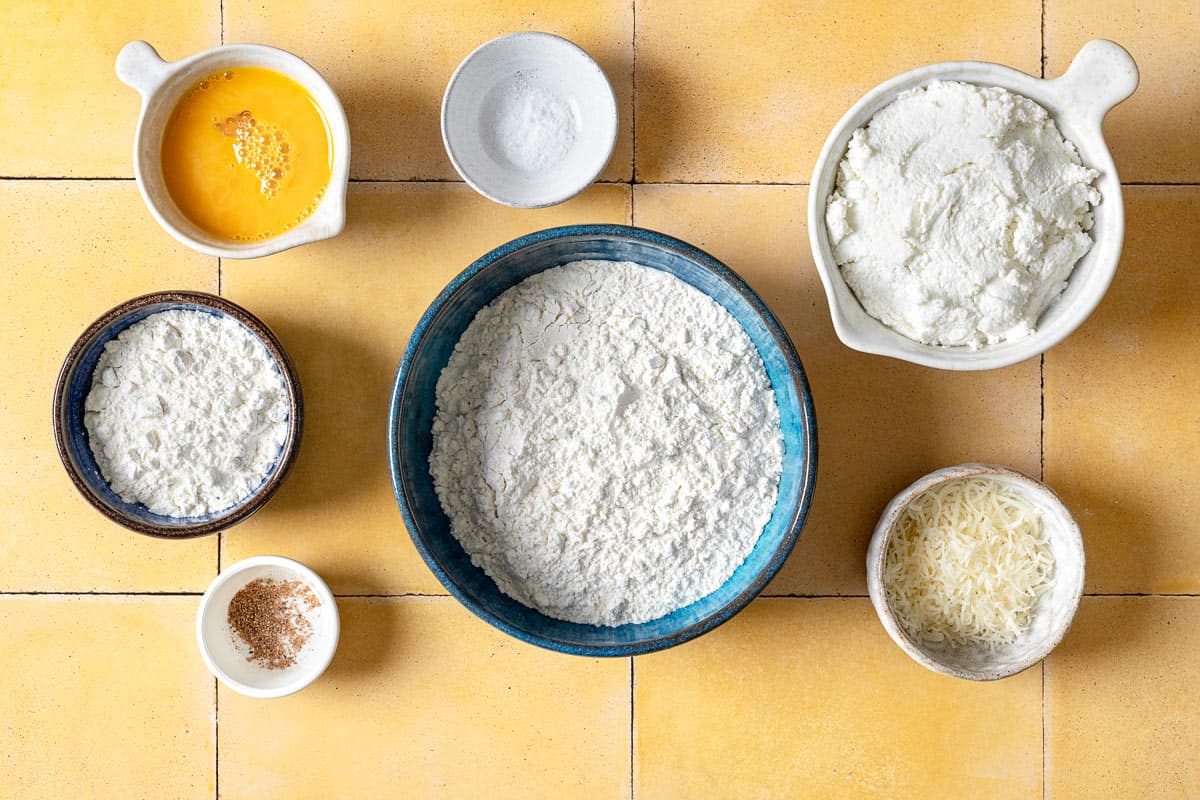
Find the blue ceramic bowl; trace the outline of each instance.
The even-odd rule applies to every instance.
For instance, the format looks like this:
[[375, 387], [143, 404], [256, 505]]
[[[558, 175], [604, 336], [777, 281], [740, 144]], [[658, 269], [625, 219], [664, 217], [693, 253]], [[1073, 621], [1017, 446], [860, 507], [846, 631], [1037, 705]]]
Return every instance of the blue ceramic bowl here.
[[[282, 345], [266, 325], [243, 308], [223, 298], [199, 292], [174, 291], [141, 296], [113, 308], [89, 326], [72, 347], [61, 366], [54, 397], [53, 420], [57, 449], [67, 472], [83, 497], [112, 521], [143, 534], [165, 538], [186, 538], [211, 534], [241, 522], [263, 506], [277, 490], [298, 452], [303, 416], [299, 379]], [[235, 319], [263, 343], [281, 371], [289, 400], [289, 432], [275, 464], [254, 493], [228, 509], [201, 517], [170, 517], [151, 512], [144, 504], [126, 502], [114, 493], [102, 475], [91, 450], [84, 422], [84, 403], [91, 388], [93, 373], [106, 344], [131, 325], [153, 314], [174, 309], [192, 310]]]
[[[419, 321], [400, 364], [391, 396], [388, 442], [392, 483], [400, 509], [417, 549], [443, 585], [477, 616], [519, 639], [553, 650], [588, 656], [624, 656], [661, 650], [699, 636], [732, 617], [755, 597], [784, 562], [797, 539], [810, 506], [816, 472], [816, 434], [813, 404], [804, 371], [782, 326], [747, 284], [720, 262], [689, 244], [655, 232], [619, 225], [579, 225], [541, 231], [510, 242], [481, 257], [447, 286]], [[587, 259], [629, 261], [668, 272], [709, 295], [740, 322], [761, 354], [780, 409], [785, 455], [776, 508], [752, 552], [722, 587], [692, 604], [653, 621], [608, 628], [553, 619], [503, 594], [490, 577], [475, 566], [451, 533], [450, 524], [439, 503], [429, 470], [436, 382], [459, 338], [478, 312], [502, 292], [533, 274], [570, 262]]]

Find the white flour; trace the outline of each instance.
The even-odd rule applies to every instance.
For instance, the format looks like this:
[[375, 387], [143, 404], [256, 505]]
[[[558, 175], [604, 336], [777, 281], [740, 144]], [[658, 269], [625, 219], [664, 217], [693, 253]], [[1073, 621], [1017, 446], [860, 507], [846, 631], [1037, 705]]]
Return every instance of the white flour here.
[[551, 167], [564, 159], [573, 145], [576, 137], [576, 119], [570, 104], [549, 90], [519, 78], [509, 89], [499, 108], [496, 123], [497, 142], [505, 158], [516, 168], [526, 171], [537, 171]]
[[440, 501], [466, 551], [506, 594], [557, 619], [613, 626], [655, 619], [717, 590], [746, 558], [773, 512], [783, 460], [778, 408], [757, 349], [731, 315], [704, 294], [669, 274], [630, 263], [582, 261], [545, 271], [506, 291], [476, 316], [456, 346], [438, 382], [430, 468]]
[[124, 501], [144, 503], [152, 512], [174, 517], [203, 515], [227, 509], [255, 491], [275, 463], [288, 431], [288, 401], [282, 377], [266, 348], [236, 320], [196, 311], [170, 310], [151, 315], [126, 329], [106, 345], [94, 372], [92, 386], [85, 403], [85, 421], [91, 448], [104, 477]]

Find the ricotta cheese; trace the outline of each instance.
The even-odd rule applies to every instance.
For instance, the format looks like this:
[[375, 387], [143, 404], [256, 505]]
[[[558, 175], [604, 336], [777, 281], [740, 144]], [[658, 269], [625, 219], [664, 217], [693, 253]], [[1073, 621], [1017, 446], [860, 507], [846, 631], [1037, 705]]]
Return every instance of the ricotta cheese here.
[[935, 82], [903, 93], [852, 135], [826, 208], [826, 223], [833, 255], [847, 283], [868, 313], [907, 337], [924, 343], [975, 348], [1032, 334], [1042, 313], [1065, 287], [1074, 265], [1091, 247], [1092, 208], [1101, 198], [1092, 183], [1099, 173], [1082, 165], [1074, 146], [1061, 135], [1046, 109], [1029, 99], [997, 87], [983, 87], [957, 82]]

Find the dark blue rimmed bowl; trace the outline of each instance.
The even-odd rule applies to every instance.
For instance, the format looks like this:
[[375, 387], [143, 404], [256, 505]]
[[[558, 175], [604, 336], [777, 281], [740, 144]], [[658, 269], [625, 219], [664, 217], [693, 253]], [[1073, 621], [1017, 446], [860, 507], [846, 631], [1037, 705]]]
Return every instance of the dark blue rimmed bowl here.
[[[108, 311], [83, 332], [66, 356], [58, 376], [53, 405], [53, 426], [58, 453], [75, 487], [85, 499], [109, 519], [136, 532], [162, 538], [190, 538], [211, 534], [240, 523], [261, 508], [279, 488], [298, 452], [303, 420], [303, 406], [298, 376], [282, 345], [265, 323], [240, 306], [220, 297], [201, 292], [171, 291], [139, 296]], [[281, 373], [289, 401], [289, 431], [275, 463], [256, 491], [233, 506], [212, 514], [195, 517], [173, 517], [152, 513], [144, 504], [126, 502], [115, 493], [103, 477], [91, 450], [84, 421], [84, 404], [91, 387], [93, 372], [106, 344], [136, 322], [166, 310], [190, 310], [233, 318], [249, 330], [267, 349]]]
[[[805, 374], [789, 338], [775, 317], [743, 280], [713, 257], [682, 241], [653, 231], [618, 225], [578, 225], [540, 231], [509, 242], [478, 259], [443, 290], [417, 324], [399, 366], [391, 397], [388, 440], [392, 484], [399, 506], [416, 547], [441, 583], [471, 611], [496, 627], [524, 641], [553, 650], [588, 656], [626, 656], [661, 650], [699, 636], [731, 618], [760, 592], [791, 552], [810, 507], [816, 472], [816, 431], [813, 405]], [[584, 259], [633, 262], [670, 273], [709, 295], [739, 320], [761, 355], [779, 406], [784, 444], [784, 464], [775, 511], [750, 555], [721, 588], [703, 598], [656, 621], [612, 627], [592, 626], [553, 619], [506, 596], [471, 560], [454, 537], [435, 491], [429, 469], [437, 380], [459, 338], [478, 311], [506, 289], [545, 269]]]

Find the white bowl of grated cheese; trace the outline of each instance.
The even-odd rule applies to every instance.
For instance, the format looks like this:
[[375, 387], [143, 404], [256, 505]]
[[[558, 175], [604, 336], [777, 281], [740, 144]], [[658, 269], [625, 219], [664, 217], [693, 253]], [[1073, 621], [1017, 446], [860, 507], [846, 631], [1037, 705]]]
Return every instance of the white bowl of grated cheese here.
[[[931, 472], [900, 492], [885, 508], [872, 537], [867, 553], [868, 593], [883, 626], [894, 642], [919, 664], [935, 672], [963, 679], [989, 681], [1014, 675], [1041, 661], [1058, 645], [1070, 627], [1084, 589], [1084, 553], [1080, 529], [1061, 500], [1044, 484], [1006, 467], [982, 464], [965, 464]], [[952, 494], [963, 485], [994, 489], [998, 496], [992, 510], [975, 498]], [[1002, 537], [974, 533], [981, 523], [994, 522], [1005, 531]], [[914, 524], [910, 509], [925, 504], [924, 517]], [[913, 532], [932, 521], [944, 530]]]
[[[1124, 218], [1120, 182], [1101, 130], [1106, 112], [1133, 93], [1139, 73], [1130, 55], [1116, 43], [1097, 39], [1084, 45], [1065, 74], [1054, 80], [1039, 79], [1005, 66], [981, 62], [945, 62], [901, 74], [870, 91], [846, 113], [830, 133], [816, 163], [809, 193], [808, 223], [811, 248], [839, 339], [853, 349], [949, 370], [982, 370], [1006, 366], [1040, 355], [1074, 331], [1099, 304], [1115, 273], [1123, 242]], [[957, 186], [979, 177], [960, 174], [961, 164], [976, 168], [967, 136], [987, 141], [987, 124], [943, 103], [944, 97], [929, 98], [913, 120], [901, 119], [893, 104], [949, 84], [965, 85], [980, 94], [973, 107], [991, 114], [1014, 95], [1027, 106], [1016, 113], [1029, 114], [1027, 99], [1043, 108], [1073, 154], [1062, 158], [1062, 194], [1086, 192], [1095, 206], [1083, 200], [1066, 234], [1041, 216], [1049, 202], [1036, 192], [1012, 194], [1012, 186], [1040, 189], [1056, 179], [1047, 173], [1053, 142], [1045, 152], [1032, 152], [1024, 140], [996, 139], [1012, 163], [981, 162], [980, 171], [995, 168], [999, 190]], [[896, 162], [885, 163], [874, 174], [892, 181], [886, 192], [864, 179], [856, 189], [861, 200], [847, 225], [841, 173], [855, 143], [854, 175], [866, 157], [889, 158], [877, 147], [887, 133], [863, 133], [883, 111], [899, 137], [916, 136], [910, 147], [897, 139]], [[944, 246], [995, 263], [956, 270], [959, 259], [923, 260]], [[945, 179], [921, 189], [932, 146], [945, 157]], [[877, 240], [875, 249], [842, 244], [854, 225]], [[935, 115], [946, 124], [922, 139], [912, 127]], [[1000, 323], [976, 329], [962, 319], [977, 315]], [[1069, 235], [1076, 238], [1072, 254], [1064, 255], [1060, 246]], [[909, 201], [898, 196], [916, 195], [912, 218], [902, 212]], [[1096, 178], [1072, 187], [1080, 172]], [[993, 208], [993, 199], [1012, 202], [1008, 209]], [[895, 231], [879, 215], [895, 215]], [[962, 125], [962, 140], [952, 132]], [[916, 317], [928, 324], [914, 327]]]

